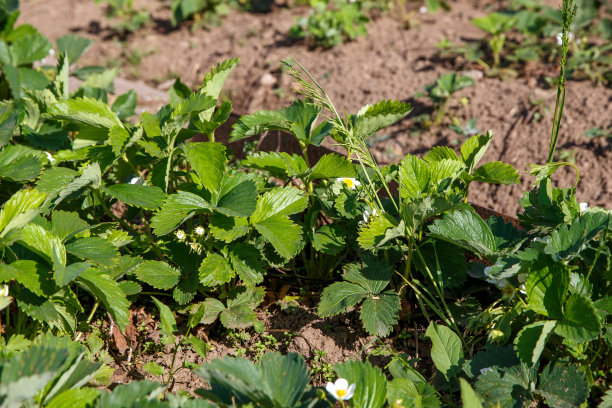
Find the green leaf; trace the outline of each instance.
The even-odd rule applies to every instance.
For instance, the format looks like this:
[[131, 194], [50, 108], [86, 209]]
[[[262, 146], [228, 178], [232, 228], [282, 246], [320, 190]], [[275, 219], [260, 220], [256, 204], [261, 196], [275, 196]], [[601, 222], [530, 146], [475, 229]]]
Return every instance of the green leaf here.
[[352, 178], [356, 177], [356, 172], [351, 162], [346, 157], [333, 154], [326, 154], [320, 158], [316, 165], [312, 168], [312, 172], [307, 176], [308, 180], [313, 180], [323, 178], [328, 179], [346, 177]]
[[72, 254], [84, 259], [91, 260], [102, 265], [111, 267], [117, 264], [119, 256], [119, 252], [117, 248], [108, 241], [99, 237], [87, 237], [83, 238], [79, 238], [67, 244], [66, 245], [66, 250]]
[[459, 158], [453, 149], [447, 146], [435, 146], [422, 158], [427, 162], [431, 162], [429, 163], [440, 161], [445, 159], [458, 161]]
[[163, 205], [151, 219], [151, 226], [154, 230], [155, 234], [160, 235], [165, 235], [172, 231], [188, 218], [191, 213], [202, 212], [208, 210], [212, 210], [212, 207], [207, 201], [195, 194], [184, 191], [180, 191], [167, 197]]
[[366, 330], [369, 334], [381, 337], [386, 337], [392, 330], [394, 325], [398, 322], [400, 308], [401, 310], [399, 295], [395, 292], [390, 290], [377, 295], [373, 295], [366, 297], [361, 310], [360, 317]]
[[37, 296], [45, 297], [49, 297], [58, 290], [54, 284], [49, 269], [42, 264], [29, 260], [19, 260], [8, 265], [4, 264], [0, 264], [0, 279], [4, 282], [8, 282], [14, 279]]
[[276, 215], [291, 215], [302, 211], [306, 208], [308, 200], [302, 191], [293, 187], [276, 187], [269, 191], [259, 198], [255, 211], [251, 216], [251, 223], [256, 224]]
[[447, 241], [482, 256], [493, 254], [497, 249], [493, 235], [487, 224], [476, 214], [471, 211], [456, 211], [447, 214], [441, 219], [436, 221], [430, 226], [431, 236]]
[[286, 215], [275, 215], [254, 223], [255, 229], [270, 242], [278, 254], [287, 259], [289, 259], [296, 255], [302, 247], [302, 227], [293, 223]]
[[126, 204], [151, 210], [156, 209], [161, 207], [165, 198], [165, 194], [159, 187], [134, 184], [117, 184], [106, 187], [104, 191]]
[[555, 333], [565, 338], [577, 343], [583, 343], [597, 338], [601, 330], [601, 326], [597, 312], [591, 300], [583, 296], [572, 293], [569, 297], [566, 303], [563, 318], [557, 325], [555, 329]]
[[461, 397], [462, 403], [464, 408], [483, 408], [482, 401], [480, 397], [474, 390], [467, 381], [463, 378], [459, 378], [460, 389], [461, 393]]
[[330, 317], [347, 311], [351, 307], [363, 300], [369, 293], [366, 289], [359, 285], [347, 282], [335, 282], [324, 289], [321, 296], [317, 311], [320, 317]]
[[255, 182], [248, 177], [245, 173], [237, 173], [233, 176], [224, 175], [216, 201], [216, 208], [215, 210], [228, 216], [243, 217], [247, 217], [251, 215], [256, 208], [257, 200], [257, 188]]
[[336, 223], [333, 224], [325, 225], [313, 233], [312, 242], [313, 247], [318, 251], [331, 255], [337, 255], [346, 247], [347, 235], [348, 233], [344, 227]]
[[9, 145], [0, 151], [0, 177], [14, 181], [27, 181], [36, 179], [42, 171], [45, 160], [41, 156], [39, 152], [21, 145]]
[[66, 248], [59, 238], [55, 236], [50, 232], [41, 226], [36, 224], [30, 223], [23, 228], [20, 239], [20, 242], [33, 251], [43, 256], [52, 264], [56, 256], [61, 265], [66, 265]]
[[227, 308], [221, 312], [220, 316], [220, 320], [223, 325], [227, 328], [232, 329], [244, 329], [253, 325], [257, 320], [257, 316], [254, 310], [250, 307], [246, 305], [239, 305], [231, 308]]
[[582, 407], [586, 402], [589, 395], [589, 386], [584, 373], [578, 365], [570, 365], [556, 364], [550, 363], [543, 371], [541, 375], [538, 390], [540, 394], [544, 397], [548, 405], [552, 407]]
[[198, 176], [203, 186], [211, 192], [218, 192], [225, 169], [225, 165], [227, 161], [225, 152], [226, 148], [222, 144], [211, 142], [203, 142], [201, 143], [190, 143], [183, 148], [188, 161]]
[[91, 98], [86, 97], [82, 98], [69, 99], [64, 101], [58, 101], [58, 103], [50, 107], [49, 113], [54, 120], [63, 120], [81, 125], [86, 125], [110, 129], [116, 126], [122, 127], [123, 126], [117, 114], [113, 112], [107, 104], [99, 100]]
[[379, 367], [373, 367], [368, 361], [364, 362], [360, 361], [347, 361], [347, 362], [335, 365], [334, 370], [337, 374], [339, 378], [345, 378], [349, 383], [356, 385], [353, 397], [351, 400], [351, 406], [355, 408], [379, 408], [383, 407], [386, 399], [387, 389], [387, 382], [386, 378]]
[[204, 286], [213, 287], [229, 282], [235, 275], [235, 273], [231, 268], [227, 259], [216, 253], [211, 253], [201, 263], [199, 270], [199, 275], [200, 281]]
[[222, 61], [215, 67], [211, 68], [210, 72], [205, 75], [202, 86], [198, 91], [211, 97], [217, 99], [227, 78], [240, 61], [239, 57]]
[[401, 161], [399, 171], [400, 193], [401, 197], [412, 199], [419, 197], [424, 192], [428, 191], [431, 177], [431, 173], [429, 167], [425, 161], [414, 156], [409, 155]]
[[12, 195], [3, 205], [0, 211], [0, 238], [6, 237], [9, 232], [23, 228], [27, 224], [38, 214], [38, 209], [42, 204], [47, 195], [35, 189], [29, 190], [21, 190]]
[[491, 35], [496, 35], [504, 33], [508, 31], [517, 24], [517, 18], [514, 16], [497, 12], [495, 12], [487, 15], [487, 16], [478, 18], [474, 18], [471, 20], [472, 24]]
[[211, 298], [207, 298], [202, 304], [204, 307], [204, 313], [200, 321], [201, 324], [210, 324], [214, 322], [222, 311], [225, 310], [225, 306], [219, 300]]
[[498, 368], [494, 368], [479, 376], [475, 385], [475, 389], [483, 398], [485, 402], [485, 406], [498, 406], [502, 408], [527, 407], [536, 402], [530, 391], [533, 380], [526, 366], [521, 364], [502, 370]]
[[229, 255], [233, 268], [245, 285], [252, 286], [259, 284], [263, 281], [263, 277], [266, 272], [265, 268], [265, 264], [262, 260], [260, 251], [252, 244], [242, 242], [232, 246]]
[[[291, 168], [297, 169], [298, 167], [294, 158], [286, 152], [257, 152], [246, 157], [242, 162], [243, 166], [264, 170], [270, 173], [271, 175], [284, 178], [288, 177], [288, 173], [291, 172]], [[299, 170], [298, 173], [302, 173]]]
[[407, 227], [413, 232], [418, 230], [423, 223], [430, 219], [441, 215], [452, 210], [469, 210], [472, 208], [469, 204], [463, 203], [456, 203], [443, 196], [435, 195], [428, 195], [428, 196], [417, 198], [411, 201], [402, 203], [400, 210], [402, 219]]
[[371, 249], [382, 245], [395, 236], [388, 237], [387, 231], [398, 226], [397, 221], [392, 216], [387, 213], [383, 213], [379, 215], [370, 215], [367, 224], [364, 224], [359, 231], [358, 239], [357, 240], [361, 248], [366, 249]]
[[499, 161], [487, 163], [477, 168], [471, 176], [471, 180], [481, 182], [508, 185], [520, 183], [520, 178], [516, 169], [510, 165]]
[[129, 303], [118, 284], [107, 275], [103, 274], [98, 270], [94, 268], [90, 268], [78, 276], [77, 280], [99, 299], [105, 307], [110, 313], [118, 327], [123, 331], [129, 322]]
[[293, 352], [285, 356], [277, 352], [264, 354], [260, 363], [261, 366], [263, 390], [270, 399], [275, 402], [274, 407], [297, 407], [307, 387], [310, 379], [309, 375], [309, 371], [302, 356]]
[[250, 227], [248, 223], [248, 219], [243, 217], [229, 217], [222, 214], [214, 213], [210, 218], [210, 231], [214, 238], [229, 243], [244, 235], [249, 231]]
[[521, 361], [530, 366], [537, 364], [549, 338], [556, 324], [556, 321], [539, 321], [523, 327], [517, 336], [514, 342], [515, 349]]
[[73, 280], [86, 270], [92, 266], [86, 262], [80, 262], [78, 263], [74, 263], [67, 266], [64, 266], [60, 264], [56, 264], [54, 267], [54, 277], [56, 284], [60, 287], [64, 286]]
[[397, 122], [409, 114], [412, 110], [411, 105], [403, 102], [388, 100], [384, 100], [368, 107], [363, 114], [357, 115], [354, 126], [355, 136], [365, 139], [371, 136], [378, 131], [391, 125]]
[[303, 192], [293, 187], [277, 187], [267, 192], [259, 198], [255, 211], [250, 218], [252, 224], [274, 247], [277, 252], [282, 256], [286, 258], [290, 258], [296, 254], [300, 248], [302, 233], [302, 228], [291, 221], [287, 216], [304, 210], [307, 204], [307, 199]]
[[162, 303], [154, 297], [152, 298], [160, 313], [160, 319], [161, 323], [160, 327], [163, 334], [173, 339], [175, 333], [178, 331], [177, 325], [173, 314], [169, 307]]
[[565, 266], [559, 263], [555, 263], [547, 256], [537, 261], [532, 267], [525, 284], [527, 294], [528, 306], [533, 310], [543, 315], [560, 320], [563, 314], [562, 309], [567, 293], [569, 286], [570, 272]]
[[551, 238], [544, 250], [545, 253], [550, 254], [553, 259], [557, 261], [564, 261], [569, 260], [578, 254], [585, 248], [585, 244], [596, 237], [598, 233], [608, 227], [610, 214], [606, 211], [591, 210], [586, 212], [579, 217], [573, 220], [570, 225], [563, 224], [551, 233]]
[[111, 107], [111, 110], [117, 114], [120, 119], [126, 120], [131, 117], [135, 115], [135, 110], [138, 100], [138, 96], [136, 92], [131, 88], [129, 91], [123, 94], [118, 96], [115, 101]]
[[55, 200], [54, 204], [56, 207], [59, 203], [72, 194], [90, 185], [95, 188], [99, 188], [101, 184], [102, 175], [99, 163], [95, 162], [88, 165], [82, 170], [81, 175], [73, 179], [59, 194], [57, 199]]
[[456, 377], [460, 371], [464, 361], [464, 357], [461, 340], [452, 330], [447, 327], [438, 325], [432, 321], [429, 325], [425, 334], [432, 342], [431, 357], [436, 367], [445, 377], [449, 381]]
[[37, 345], [4, 361], [2, 365], [2, 371], [0, 375], [0, 395], [2, 399], [3, 406], [10, 407], [19, 407], [31, 399], [51, 381], [60, 371], [70, 358], [70, 352], [66, 349], [57, 348], [41, 345]]
[[70, 239], [75, 236], [75, 235], [90, 229], [90, 225], [79, 217], [78, 213], [74, 212], [69, 212], [58, 210], [52, 212], [52, 230], [53, 234], [63, 241]]
[[207, 342], [193, 335], [190, 335], [186, 340], [192, 347], [192, 348], [202, 359], [206, 359], [207, 355], [208, 348], [207, 346]]
[[388, 390], [387, 394], [388, 406], [395, 407], [417, 407], [440, 408], [442, 405], [437, 396], [435, 388], [429, 384], [421, 381], [415, 382], [405, 378], [396, 378], [388, 383]]
[[45, 406], [48, 408], [84, 408], [93, 406], [94, 402], [99, 396], [101, 392], [94, 388], [74, 388], [72, 389], [67, 389], [56, 396]]
[[142, 366], [142, 369], [154, 376], [161, 377], [164, 373], [164, 368], [162, 367], [157, 363], [153, 361], [149, 361]]
[[492, 139], [492, 132], [488, 131], [486, 135], [476, 135], [466, 140], [464, 144], [461, 147], [461, 161], [466, 165], [468, 173], [472, 173], [472, 172], [486, 151]]
[[164, 290], [170, 289], [177, 285], [181, 276], [181, 272], [164, 262], [152, 260], [146, 260], [135, 269], [134, 273], [139, 280], [148, 284], [157, 289]]
[[71, 63], [76, 63], [78, 60], [91, 45], [93, 42], [93, 40], [84, 37], [67, 34], [60, 37], [56, 40], [58, 54], [65, 54]]

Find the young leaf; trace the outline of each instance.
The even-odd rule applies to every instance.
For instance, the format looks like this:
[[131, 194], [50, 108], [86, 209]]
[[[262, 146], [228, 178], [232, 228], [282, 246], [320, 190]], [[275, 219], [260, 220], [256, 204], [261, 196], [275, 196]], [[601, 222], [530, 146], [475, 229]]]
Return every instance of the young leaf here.
[[431, 357], [436, 367], [445, 377], [449, 381], [456, 377], [461, 370], [464, 360], [464, 356], [461, 341], [457, 335], [452, 330], [447, 327], [438, 325], [432, 321], [429, 325], [425, 334], [432, 342]]
[[375, 216], [371, 215], [368, 223], [361, 227], [359, 231], [359, 235], [357, 240], [361, 248], [368, 250], [381, 245], [388, 241], [387, 236], [387, 231], [398, 226], [398, 222], [393, 217], [387, 213]]
[[0, 211], [0, 238], [4, 238], [11, 231], [21, 229], [33, 219], [38, 213], [38, 209], [42, 204], [47, 195], [35, 189], [29, 190], [21, 190], [12, 195], [3, 205]]
[[403, 102], [388, 100], [384, 100], [369, 107], [362, 114], [358, 114], [355, 120], [354, 128], [355, 136], [364, 139], [369, 137], [380, 130], [389, 126], [397, 122], [409, 114], [412, 110], [411, 105]]
[[475, 135], [468, 139], [461, 147], [461, 161], [466, 165], [468, 173], [471, 173], [486, 151], [492, 139], [492, 132], [488, 131], [486, 135]]
[[178, 331], [177, 325], [173, 314], [169, 307], [162, 303], [154, 297], [152, 298], [160, 313], [160, 319], [161, 323], [160, 327], [163, 334], [171, 338], [174, 338], [174, 334]]
[[148, 361], [150, 362], [145, 363], [142, 367], [143, 370], [154, 376], [161, 377], [164, 373], [164, 369], [157, 363], [153, 361]]

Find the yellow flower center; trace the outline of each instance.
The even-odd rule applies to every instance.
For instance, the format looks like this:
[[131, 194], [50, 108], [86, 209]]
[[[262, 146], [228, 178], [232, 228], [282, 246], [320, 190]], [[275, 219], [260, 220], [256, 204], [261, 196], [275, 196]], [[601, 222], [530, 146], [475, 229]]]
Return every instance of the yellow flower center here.
[[344, 397], [347, 393], [347, 391], [342, 389], [338, 389], [340, 390], [336, 390], [336, 393], [339, 398], [340, 398]]
[[355, 184], [353, 179], [349, 178], [346, 178], [343, 180], [346, 186], [350, 189], [354, 188]]

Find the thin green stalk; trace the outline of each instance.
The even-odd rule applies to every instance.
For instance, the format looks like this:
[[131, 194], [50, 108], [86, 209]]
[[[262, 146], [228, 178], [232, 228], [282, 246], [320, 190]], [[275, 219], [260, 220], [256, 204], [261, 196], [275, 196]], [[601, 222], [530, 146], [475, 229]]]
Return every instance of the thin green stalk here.
[[552, 163], [554, 158], [560, 127], [564, 107], [566, 91], [566, 75], [565, 68], [569, 46], [569, 35], [572, 22], [576, 14], [577, 8], [574, 4], [574, 0], [563, 0], [563, 4], [561, 8], [562, 22], [562, 54], [556, 100], [555, 111], [553, 118], [553, 125], [551, 135], [551, 139], [547, 163]]

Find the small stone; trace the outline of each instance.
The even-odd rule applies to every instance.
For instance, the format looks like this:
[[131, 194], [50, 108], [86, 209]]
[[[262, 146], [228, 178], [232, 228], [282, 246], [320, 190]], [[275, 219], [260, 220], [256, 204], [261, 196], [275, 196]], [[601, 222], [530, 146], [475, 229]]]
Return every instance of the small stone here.
[[479, 70], [474, 70], [476, 69], [472, 70], [469, 70], [463, 71], [462, 70], [461, 75], [469, 77], [475, 80], [478, 80], [483, 78], [484, 76], [483, 72]]
[[277, 82], [277, 80], [272, 74], [268, 73], [264, 73], [260, 79], [260, 84], [264, 86], [274, 86]]

